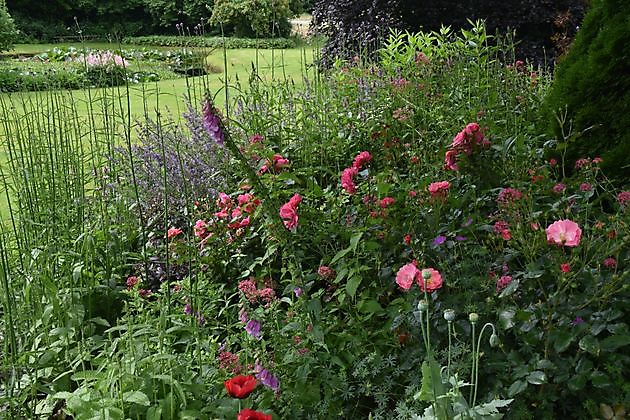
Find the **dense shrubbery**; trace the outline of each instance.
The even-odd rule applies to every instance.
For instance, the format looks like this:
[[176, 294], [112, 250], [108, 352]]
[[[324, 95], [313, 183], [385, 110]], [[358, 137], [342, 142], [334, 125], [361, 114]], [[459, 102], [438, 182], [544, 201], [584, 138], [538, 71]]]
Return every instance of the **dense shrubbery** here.
[[324, 50], [324, 59], [330, 63], [337, 57], [348, 58], [365, 50], [377, 48], [379, 44], [388, 34], [388, 27], [403, 30], [439, 30], [441, 25], [450, 25], [456, 28], [467, 26], [468, 20], [485, 19], [489, 32], [499, 30], [504, 33], [508, 28], [516, 30], [518, 42], [517, 55], [522, 59], [528, 58], [539, 63], [552, 63], [556, 53], [563, 53], [568, 43], [575, 33], [583, 14], [584, 6], [582, 0], [565, 0], [557, 2], [550, 2], [543, 0], [532, 2], [487, 0], [467, 3], [451, 0], [427, 0], [423, 1], [411, 0], [362, 0], [358, 1], [340, 0], [320, 0], [315, 2], [313, 16], [316, 30], [328, 37], [328, 42]]
[[6, 8], [4, 1], [0, 2], [0, 52], [8, 50], [12, 48], [13, 44], [17, 40], [18, 33], [14, 23]]
[[[30, 417], [65, 412], [76, 417], [233, 418], [244, 406], [281, 418], [410, 418], [431, 413], [443, 420], [456, 414], [496, 419], [500, 409], [512, 418], [591, 418], [629, 405], [630, 391], [624, 375], [629, 365], [630, 333], [627, 322], [630, 224], [630, 191], [614, 190], [600, 171], [601, 159], [580, 159], [575, 177], [566, 178], [555, 160], [545, 160], [544, 137], [534, 128], [550, 78], [521, 63], [501, 64], [511, 53], [488, 45], [484, 27], [479, 24], [468, 31], [393, 35], [374, 63], [337, 60], [330, 71], [305, 80], [303, 88], [286, 81], [267, 85], [253, 74], [246, 89], [240, 85], [229, 115], [221, 116], [208, 97], [194, 99], [187, 130], [162, 115], [144, 125], [142, 147], [134, 148], [126, 131], [127, 152], [84, 172], [68, 150], [82, 150], [80, 124], [62, 136], [36, 130], [28, 118], [48, 118], [46, 111], [26, 113], [24, 125], [5, 108], [4, 120], [15, 129], [8, 181], [17, 193], [12, 205], [21, 212], [14, 232], [20, 252], [12, 269], [13, 289], [4, 288], [8, 308], [32, 306], [32, 311], [15, 313], [16, 323], [6, 321], [9, 375], [20, 375], [19, 398], [8, 397], [7, 383], [0, 383], [11, 415]], [[112, 152], [113, 142], [102, 145], [96, 136], [89, 149]], [[88, 295], [112, 311], [101, 315], [89, 304]], [[116, 131], [85, 129], [89, 139], [102, 133], [117, 138]], [[18, 348], [29, 348], [29, 358], [20, 358]], [[44, 174], [53, 173], [55, 189]]]
[[225, 25], [238, 37], [262, 37], [287, 36], [290, 34], [291, 26], [288, 20], [295, 12], [291, 10], [289, 0], [245, 0], [241, 1], [227, 0], [215, 0], [210, 21], [214, 26]]
[[572, 171], [572, 163], [581, 156], [601, 156], [604, 160], [602, 167], [606, 173], [623, 183], [630, 181], [630, 63], [627, 58], [630, 54], [630, 32], [628, 28], [628, 17], [630, 13], [629, 2], [610, 0], [593, 1], [592, 8], [587, 16], [571, 50], [558, 67], [554, 85], [546, 99], [544, 111], [557, 138], [555, 157], [561, 159], [568, 172]]
[[296, 46], [296, 40], [291, 38], [262, 38], [260, 39], [246, 38], [191, 36], [156, 36], [127, 37], [122, 40], [123, 44], [162, 46], [195, 47], [220, 48], [236, 49], [243, 48], [277, 49], [292, 48]]

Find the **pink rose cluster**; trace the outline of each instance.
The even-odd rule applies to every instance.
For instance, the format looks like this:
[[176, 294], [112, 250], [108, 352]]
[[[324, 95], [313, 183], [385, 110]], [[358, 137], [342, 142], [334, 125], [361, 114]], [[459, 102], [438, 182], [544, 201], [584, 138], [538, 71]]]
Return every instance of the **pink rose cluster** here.
[[490, 145], [490, 143], [484, 136], [482, 131], [477, 123], [469, 123], [466, 127], [455, 136], [453, 140], [450, 148], [445, 155], [445, 169], [459, 171], [459, 167], [457, 163], [460, 155], [464, 154], [470, 157], [476, 147], [486, 147]]
[[[417, 283], [423, 293], [426, 287], [426, 291], [430, 293], [442, 287], [443, 281], [441, 274], [436, 270], [432, 268], [418, 269], [415, 261], [401, 267], [397, 273], [396, 278], [396, 283], [404, 290], [409, 290], [412, 286], [414, 281]], [[424, 279], [425, 275], [428, 279]]]
[[432, 198], [445, 198], [447, 195], [451, 184], [447, 181], [439, 181], [431, 183], [428, 187], [428, 190]]
[[280, 216], [283, 220], [284, 225], [287, 229], [292, 230], [296, 228], [298, 224], [298, 220], [297, 209], [302, 199], [300, 195], [296, 193], [291, 198], [288, 202], [281, 206], [279, 212]]
[[[220, 192], [216, 202], [220, 210], [212, 214], [218, 219], [227, 222], [227, 228], [235, 230], [238, 237], [243, 231], [242, 229], [250, 225], [250, 216], [262, 202], [251, 194], [239, 194], [235, 202], [227, 193]], [[194, 235], [201, 240], [202, 246], [213, 234], [210, 229], [212, 222], [207, 222], [203, 219], [199, 219], [194, 223], [193, 230]]]
[[372, 157], [370, 153], [366, 151], [361, 151], [354, 159], [352, 166], [343, 170], [341, 176], [341, 184], [343, 189], [350, 195], [355, 194], [357, 190], [354, 181], [360, 170], [371, 161]]
[[546, 234], [548, 243], [568, 247], [575, 247], [579, 245], [582, 232], [578, 224], [570, 220], [566, 219], [567, 220], [558, 220], [547, 227]]

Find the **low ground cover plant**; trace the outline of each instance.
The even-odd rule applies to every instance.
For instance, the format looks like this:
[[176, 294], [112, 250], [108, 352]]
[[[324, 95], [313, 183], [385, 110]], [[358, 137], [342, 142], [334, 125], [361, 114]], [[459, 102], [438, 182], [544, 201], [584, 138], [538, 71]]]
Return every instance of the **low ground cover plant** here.
[[[538, 108], [551, 80], [547, 74], [513, 58], [509, 45], [497, 39], [491, 45], [482, 23], [459, 33], [445, 27], [438, 33], [392, 33], [378, 60], [340, 60], [299, 87], [290, 81], [265, 82], [255, 74], [221, 112], [211, 91], [190, 96], [182, 125], [160, 114], [140, 124], [141, 142], [132, 145], [131, 128], [91, 141], [88, 151], [82, 148], [80, 128], [61, 149], [45, 142], [30, 150], [37, 123], [15, 135], [22, 146], [11, 149], [5, 184], [20, 193], [9, 200], [16, 213], [11, 235], [2, 236], [0, 261], [14, 288], [3, 282], [6, 362], [0, 402], [14, 415], [131, 418], [459, 418], [589, 418], [622, 412], [630, 401], [625, 375], [630, 334], [625, 317], [628, 300], [630, 191], [612, 186], [600, 171], [601, 157], [584, 156], [574, 162], [575, 175], [567, 178], [556, 161], [545, 158], [550, 139], [536, 131]], [[94, 166], [71, 177], [69, 173], [73, 156]], [[31, 306], [33, 315], [13, 311], [22, 303]], [[23, 127], [7, 116], [4, 130]], [[30, 166], [28, 162], [40, 154], [45, 164]], [[32, 180], [31, 170], [53, 174]]]

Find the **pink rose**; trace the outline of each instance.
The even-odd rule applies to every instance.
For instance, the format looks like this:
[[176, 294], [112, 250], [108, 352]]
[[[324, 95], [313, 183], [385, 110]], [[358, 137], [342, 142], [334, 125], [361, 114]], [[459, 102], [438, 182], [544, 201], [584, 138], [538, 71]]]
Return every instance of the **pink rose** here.
[[578, 224], [570, 220], [559, 220], [548, 226], [546, 230], [547, 238], [547, 242], [562, 246], [575, 247], [579, 245], [582, 232]]

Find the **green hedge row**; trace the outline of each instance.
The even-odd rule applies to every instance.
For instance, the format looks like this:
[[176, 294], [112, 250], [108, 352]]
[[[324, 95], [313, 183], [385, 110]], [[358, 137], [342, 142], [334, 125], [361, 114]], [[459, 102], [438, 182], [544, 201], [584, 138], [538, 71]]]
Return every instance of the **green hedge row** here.
[[130, 37], [124, 37], [122, 43], [125, 44], [165, 46], [223, 48], [224, 44], [227, 49], [251, 48], [270, 49], [282, 49], [293, 48], [297, 46], [296, 40], [291, 38], [263, 38], [259, 39], [247, 38], [190, 36], [166, 36], [154, 35], [152, 36]]
[[82, 89], [92, 87], [102, 87], [120, 85], [126, 82], [133, 83], [139, 83], [159, 80], [159, 74], [146, 72], [126, 72], [121, 68], [106, 72], [96, 68], [85, 71], [81, 71], [73, 69], [52, 69], [41, 72], [12, 68], [10, 69], [0, 69], [0, 92], [12, 92], [39, 91], [63, 89]]

